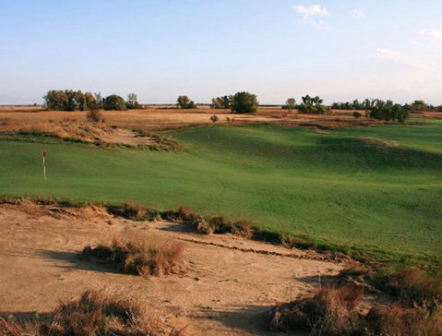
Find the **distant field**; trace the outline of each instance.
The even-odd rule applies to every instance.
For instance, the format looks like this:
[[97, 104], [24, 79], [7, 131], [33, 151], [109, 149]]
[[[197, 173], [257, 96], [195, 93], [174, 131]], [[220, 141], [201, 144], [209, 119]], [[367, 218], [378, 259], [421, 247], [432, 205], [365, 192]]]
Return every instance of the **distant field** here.
[[[102, 149], [86, 145], [63, 143], [55, 139], [32, 137], [3, 137], [0, 141], [0, 194], [19, 196], [49, 196], [81, 201], [120, 202], [133, 201], [163, 209], [176, 208], [181, 204], [191, 207], [204, 214], [228, 216], [239, 219], [249, 219], [262, 226], [294, 234], [304, 234], [340, 244], [358, 245], [364, 248], [442, 256], [442, 121], [433, 121], [428, 125], [400, 126], [396, 125], [368, 128], [342, 129], [326, 133], [271, 125], [232, 127], [225, 126], [205, 127], [178, 131], [169, 133], [188, 148], [187, 152], [175, 153]], [[48, 181], [42, 179], [40, 151], [48, 151]]]
[[[230, 110], [215, 110], [207, 106], [200, 106], [196, 109], [184, 110], [175, 108], [171, 106], [149, 106], [144, 109], [123, 111], [102, 111], [107, 125], [112, 126], [135, 128], [140, 128], [145, 130], [172, 129], [197, 125], [205, 125], [212, 124], [210, 117], [216, 114], [219, 118], [218, 124], [226, 124], [230, 120], [237, 124], [256, 122], [301, 123], [319, 123], [331, 126], [337, 123], [336, 117], [339, 116], [339, 122], [346, 126], [356, 123], [373, 123], [374, 121], [364, 118], [356, 120], [353, 116], [353, 111], [334, 110], [332, 115], [299, 115], [295, 113], [290, 113], [280, 107], [260, 107], [256, 114], [232, 114]], [[0, 131], [15, 131], [25, 127], [45, 128], [45, 124], [49, 122], [57, 122], [67, 119], [81, 121], [86, 121], [86, 112], [82, 111], [69, 112], [51, 111], [46, 111], [39, 107], [0, 106]]]

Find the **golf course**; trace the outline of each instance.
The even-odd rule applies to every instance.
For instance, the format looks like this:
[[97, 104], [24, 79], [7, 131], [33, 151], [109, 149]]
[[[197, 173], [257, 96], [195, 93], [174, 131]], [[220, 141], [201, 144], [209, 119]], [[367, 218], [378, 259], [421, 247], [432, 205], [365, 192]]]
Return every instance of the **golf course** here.
[[[254, 225], [277, 232], [314, 239], [319, 242], [359, 248], [363, 250], [422, 256], [436, 259], [442, 256], [442, 124], [440, 120], [414, 121], [408, 125], [388, 125], [360, 128], [343, 128], [331, 131], [313, 130], [285, 127], [273, 124], [221, 125], [191, 127], [166, 133], [163, 135], [175, 139], [184, 150], [172, 152], [147, 150], [132, 148], [104, 148], [82, 143], [74, 143], [43, 135], [3, 134], [0, 139], [0, 192], [3, 197], [48, 197], [78, 203], [138, 203], [160, 210], [175, 209], [182, 204], [204, 215], [216, 215], [250, 220]], [[43, 177], [41, 154], [46, 151], [47, 181]]]

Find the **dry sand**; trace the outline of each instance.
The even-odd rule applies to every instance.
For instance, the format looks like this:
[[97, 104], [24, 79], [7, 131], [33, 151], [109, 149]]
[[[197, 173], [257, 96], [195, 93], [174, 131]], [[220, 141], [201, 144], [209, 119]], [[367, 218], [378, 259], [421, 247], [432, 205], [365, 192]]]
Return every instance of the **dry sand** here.
[[[56, 206], [43, 206], [28, 202], [18, 204], [0, 204], [0, 261], [2, 265], [0, 276], [0, 312], [20, 316], [35, 312], [44, 313], [52, 310], [62, 300], [73, 299], [88, 289], [96, 289], [105, 293], [138, 300], [152, 307], [170, 324], [189, 325], [188, 331], [193, 335], [280, 335], [275, 332], [269, 332], [265, 326], [265, 314], [272, 306], [289, 301], [316, 288], [319, 280], [338, 273], [344, 266], [328, 261], [304, 259], [314, 254], [246, 240], [229, 235], [223, 236], [203, 236], [185, 231], [183, 225], [161, 222], [154, 223], [136, 222], [110, 216], [104, 209], [95, 207], [75, 208], [60, 208]], [[185, 241], [184, 258], [187, 270], [184, 274], [146, 278], [116, 273], [106, 267], [80, 260], [77, 255], [87, 245], [105, 241], [122, 234], [136, 235], [152, 241]]]

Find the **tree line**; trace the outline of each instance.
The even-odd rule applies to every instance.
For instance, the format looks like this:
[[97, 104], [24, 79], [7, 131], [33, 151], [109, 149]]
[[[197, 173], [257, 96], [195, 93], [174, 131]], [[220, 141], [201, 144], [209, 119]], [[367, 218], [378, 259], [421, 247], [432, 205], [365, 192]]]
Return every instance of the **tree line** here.
[[51, 90], [43, 97], [45, 106], [48, 110], [71, 111], [83, 111], [98, 110], [102, 109], [107, 110], [118, 110], [137, 109], [142, 107], [138, 102], [137, 95], [133, 93], [128, 94], [127, 100], [125, 100], [120, 96], [113, 94], [103, 98], [100, 93], [83, 92], [80, 90]]
[[[333, 109], [353, 110], [357, 111], [361, 110], [365, 111], [366, 116], [372, 118], [382, 120], [404, 122], [409, 116], [411, 112], [416, 112], [435, 111], [442, 112], [442, 106], [435, 106], [429, 105], [421, 100], [416, 100], [412, 103], [403, 105], [397, 104], [390, 100], [385, 101], [380, 99], [367, 99], [360, 101], [356, 99], [351, 102], [335, 102], [330, 106], [323, 105], [323, 99], [318, 96], [305, 95], [301, 97], [301, 103], [297, 104], [295, 98], [288, 98], [286, 102], [282, 107], [290, 112], [296, 111], [302, 114], [330, 114]], [[100, 93], [95, 93], [70, 90], [50, 90], [44, 97], [45, 104], [48, 110], [74, 111], [111, 110], [117, 110], [138, 109], [143, 107], [138, 102], [137, 95], [133, 93], [128, 94], [126, 101], [120, 96], [113, 94], [103, 98]], [[256, 95], [248, 92], [238, 92], [233, 95], [226, 95], [212, 98], [211, 108], [216, 109], [229, 109], [234, 113], [254, 113], [258, 110], [259, 103]], [[180, 95], [177, 99], [176, 108], [189, 109], [197, 108], [197, 105], [188, 96]], [[355, 117], [361, 117], [360, 112], [355, 112]]]

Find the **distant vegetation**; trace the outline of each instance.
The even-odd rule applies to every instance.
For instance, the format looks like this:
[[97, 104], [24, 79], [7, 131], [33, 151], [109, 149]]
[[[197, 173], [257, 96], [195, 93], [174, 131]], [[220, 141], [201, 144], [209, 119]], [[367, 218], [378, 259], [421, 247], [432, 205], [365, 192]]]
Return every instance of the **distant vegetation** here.
[[[357, 98], [351, 102], [335, 102], [330, 106], [334, 109], [347, 110], [369, 110], [376, 107], [377, 105], [385, 103], [382, 99], [368, 99], [368, 98], [361, 102]], [[431, 105], [426, 103], [422, 100], [416, 100], [410, 104], [401, 105], [404, 109], [414, 113], [425, 112], [442, 112], [442, 105], [436, 106]], [[386, 101], [389, 102], [389, 100]]]
[[231, 95], [224, 95], [226, 96], [212, 98], [212, 103], [211, 107], [217, 109], [231, 109], [232, 105], [233, 96]]
[[323, 105], [323, 101], [319, 96], [311, 97], [308, 95], [302, 97], [302, 104], [298, 106], [299, 112], [299, 113], [312, 114], [323, 114], [328, 113], [330, 112], [330, 108], [328, 108]]
[[177, 99], [177, 106], [178, 106], [183, 109], [191, 109], [196, 108], [196, 103], [195, 105], [194, 101], [190, 100], [189, 97], [184, 95], [185, 96], [179, 96]]
[[44, 97], [44, 103], [47, 109], [47, 110], [66, 111], [87, 111], [104, 109], [107, 110], [118, 110], [137, 109], [142, 107], [138, 102], [136, 94], [130, 93], [126, 102], [122, 97], [115, 94], [102, 98], [101, 94], [88, 92], [84, 93], [80, 90], [76, 91], [72, 90], [50, 90]]
[[257, 99], [257, 96], [248, 92], [238, 92], [233, 96], [232, 101], [232, 106], [231, 108], [233, 113], [254, 113], [257, 111], [259, 103]]

